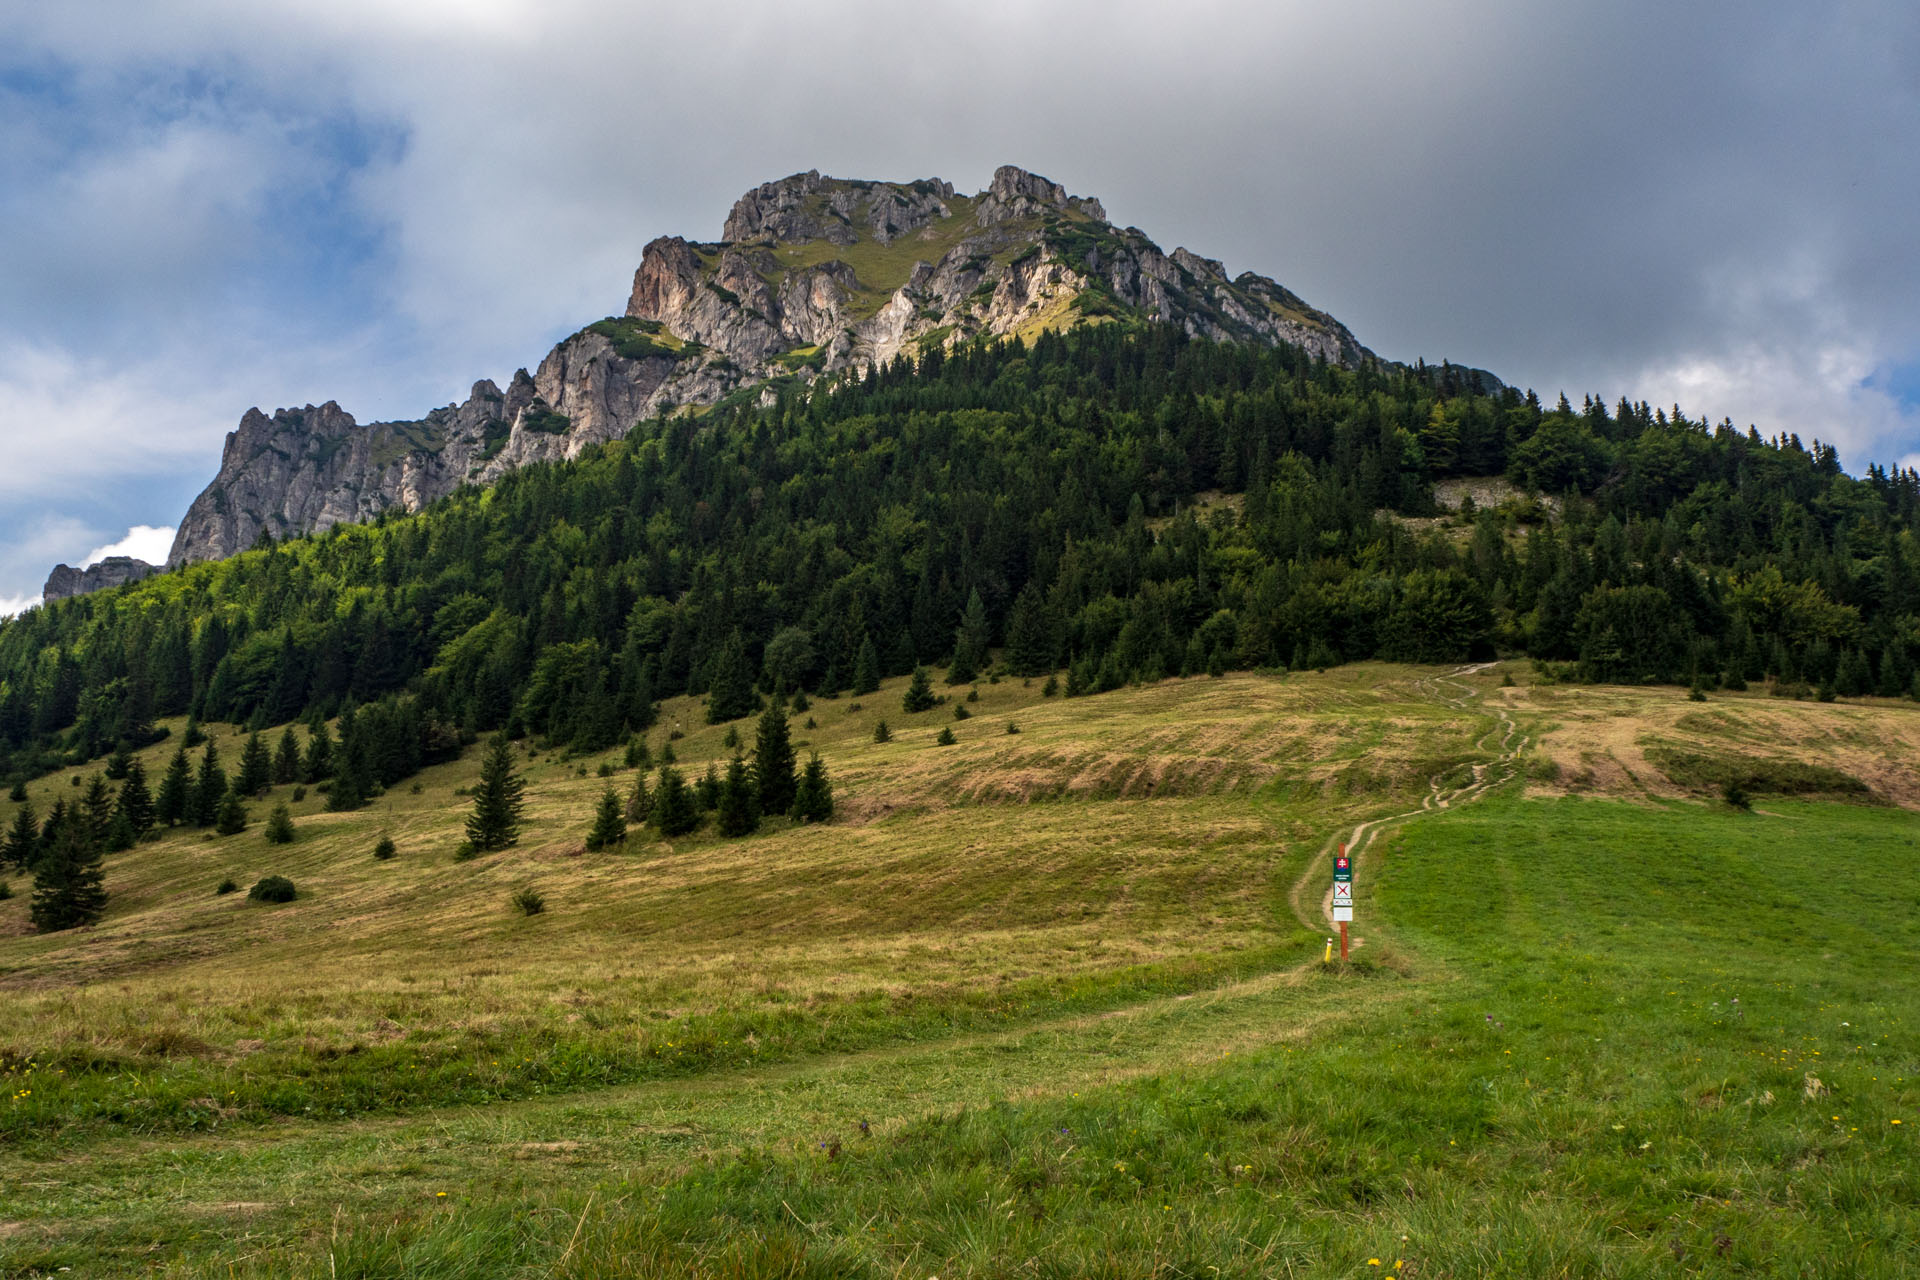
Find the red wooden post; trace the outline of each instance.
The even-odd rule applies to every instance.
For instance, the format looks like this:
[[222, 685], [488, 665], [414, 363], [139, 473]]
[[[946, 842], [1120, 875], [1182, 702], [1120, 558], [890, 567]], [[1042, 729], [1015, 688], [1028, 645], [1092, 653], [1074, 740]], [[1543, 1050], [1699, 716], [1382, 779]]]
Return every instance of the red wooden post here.
[[1340, 934], [1340, 958], [1344, 963], [1348, 957], [1348, 925], [1344, 921], [1339, 924]]

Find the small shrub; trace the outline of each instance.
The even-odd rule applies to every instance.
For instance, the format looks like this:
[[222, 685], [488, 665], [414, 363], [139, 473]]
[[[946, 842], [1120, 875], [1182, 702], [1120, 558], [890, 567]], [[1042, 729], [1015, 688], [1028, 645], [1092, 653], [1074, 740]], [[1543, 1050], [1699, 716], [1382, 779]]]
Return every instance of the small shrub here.
[[223, 896], [236, 892], [239, 887], [233, 878], [229, 877], [221, 880], [217, 885], [215, 890], [216, 896]]
[[391, 837], [383, 834], [373, 849], [373, 857], [377, 860], [390, 860], [397, 856], [397, 848]]
[[0, 880], [0, 901], [9, 900], [13, 895], [10, 886], [6, 881]]
[[462, 841], [455, 847], [453, 856], [456, 863], [471, 860], [478, 856], [478, 849], [472, 841]]
[[9, 792], [9, 800], [15, 803], [24, 803], [29, 796], [24, 782], [16, 781]]
[[511, 905], [524, 916], [533, 916], [543, 912], [545, 905], [544, 895], [530, 886], [521, 888], [512, 895]]
[[1722, 786], [1722, 798], [1733, 808], [1744, 811], [1751, 811], [1751, 802], [1747, 793], [1737, 782], [1729, 781]]
[[891, 740], [892, 734], [886, 722], [882, 720], [876, 724], [873, 735], [873, 742], [878, 743], [885, 743]]
[[737, 749], [740, 744], [740, 739], [736, 725], [730, 725], [723, 739], [723, 747], [729, 750]]
[[1009, 721], [1006, 726], [1006, 733], [1009, 735], [1015, 735], [1021, 732], [1017, 723]]
[[293, 803], [298, 803], [304, 801], [308, 792], [304, 785], [296, 785], [291, 794], [291, 799]]
[[809, 716], [805, 723], [804, 728], [808, 730], [814, 730], [818, 727], [814, 718]]
[[604, 761], [598, 766], [597, 775], [601, 778], [608, 778], [612, 776], [615, 770], [611, 762]]
[[791, 710], [796, 713], [810, 710], [811, 704], [804, 690], [800, 690], [795, 693], [791, 703]]
[[423, 793], [423, 784], [417, 781], [412, 784], [410, 790], [411, 794], [418, 795]]
[[954, 706], [954, 719], [958, 721], [968, 719], [971, 714], [964, 703], [956, 703]]
[[1042, 696], [1048, 698], [1056, 696], [1059, 692], [1059, 683], [1056, 675], [1049, 674], [1041, 690]]
[[270, 903], [283, 903], [295, 900], [297, 892], [293, 883], [285, 877], [271, 874], [258, 880], [248, 891], [248, 900]]
[[862, 704], [856, 701], [849, 704], [848, 711], [850, 715], [862, 711]]
[[943, 727], [936, 739], [937, 745], [954, 745], [957, 740], [950, 727]]
[[966, 699], [967, 702], [979, 702], [979, 688], [975, 686], [970, 689]]
[[680, 729], [676, 727], [669, 732], [668, 737], [669, 741], [677, 741], [684, 737], [684, 733]]
[[265, 837], [271, 844], [289, 844], [296, 838], [289, 809], [284, 803], [274, 808], [264, 830]]

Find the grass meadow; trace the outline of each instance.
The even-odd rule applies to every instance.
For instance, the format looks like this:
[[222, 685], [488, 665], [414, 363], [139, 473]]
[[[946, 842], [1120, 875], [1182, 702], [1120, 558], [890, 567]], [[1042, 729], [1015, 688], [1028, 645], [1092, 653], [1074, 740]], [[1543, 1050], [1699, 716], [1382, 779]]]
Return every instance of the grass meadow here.
[[[979, 686], [979, 701], [902, 716], [897, 682], [859, 701], [818, 699], [793, 728], [829, 761], [842, 811], [832, 825], [582, 852], [601, 760], [529, 757], [530, 828], [518, 849], [463, 864], [452, 860], [476, 753], [347, 815], [298, 804], [294, 845], [182, 832], [109, 859], [107, 919], [69, 935], [27, 933], [21, 893], [0, 906], [0, 1275], [629, 1276], [1893, 1276], [1920, 1272], [1919, 830], [1907, 785], [1920, 709], [1896, 703], [1788, 704], [1756, 694], [1690, 704], [1683, 691], [1502, 687], [1499, 668], [1448, 682], [1436, 670], [1367, 665], [1317, 674], [1176, 681], [1066, 702], [1016, 680]], [[1353, 963], [1320, 965], [1325, 843], [1358, 821], [1410, 812], [1479, 765], [1491, 788], [1384, 828], [1362, 854]], [[1675, 755], [1743, 765], [1790, 758], [1860, 781], [1839, 798], [1755, 794], [1753, 813], [1717, 801], [1701, 769], [1660, 771]], [[692, 704], [670, 704], [661, 729], [690, 773], [727, 752]], [[290, 876], [302, 897], [274, 908], [211, 892], [274, 871]], [[507, 897], [531, 884], [548, 898], [543, 915], [519, 916]], [[1526, 735], [1501, 738], [1496, 706]], [[371, 858], [382, 832], [401, 854]]]

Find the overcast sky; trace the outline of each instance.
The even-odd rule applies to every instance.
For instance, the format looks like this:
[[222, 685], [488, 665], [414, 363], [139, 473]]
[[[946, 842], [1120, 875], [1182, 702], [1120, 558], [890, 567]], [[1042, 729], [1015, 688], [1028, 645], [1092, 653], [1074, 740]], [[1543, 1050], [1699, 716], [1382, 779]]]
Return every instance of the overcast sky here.
[[0, 608], [35, 598], [50, 566], [123, 550], [157, 559], [186, 505], [215, 473], [224, 436], [244, 411], [335, 399], [362, 421], [413, 417], [538, 360], [555, 339], [622, 306], [643, 244], [660, 233], [715, 239], [732, 200], [748, 186], [798, 170], [984, 187], [995, 165], [1014, 162], [1102, 200], [1115, 221], [1281, 280], [1387, 357], [1471, 362], [1542, 393], [1623, 395], [1837, 443], [1848, 466], [1920, 463], [1920, 9], [1907, 0], [1825, 3], [1524, 3], [1046, 0], [586, 3], [573, 0], [0, 0]]

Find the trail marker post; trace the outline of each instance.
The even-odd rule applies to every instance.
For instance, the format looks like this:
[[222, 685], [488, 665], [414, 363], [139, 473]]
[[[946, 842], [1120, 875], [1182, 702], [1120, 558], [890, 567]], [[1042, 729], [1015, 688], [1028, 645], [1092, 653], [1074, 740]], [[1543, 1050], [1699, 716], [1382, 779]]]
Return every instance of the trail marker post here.
[[1339, 844], [1334, 866], [1332, 901], [1333, 920], [1339, 925], [1341, 961], [1346, 961], [1348, 954], [1348, 924], [1353, 918], [1352, 866], [1346, 845], [1343, 841]]

